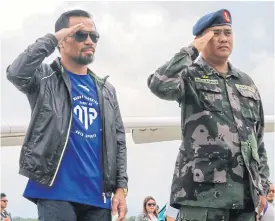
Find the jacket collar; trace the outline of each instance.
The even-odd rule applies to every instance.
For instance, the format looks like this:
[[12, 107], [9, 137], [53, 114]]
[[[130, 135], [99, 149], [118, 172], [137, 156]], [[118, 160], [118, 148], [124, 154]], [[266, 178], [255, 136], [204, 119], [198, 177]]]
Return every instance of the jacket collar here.
[[[206, 62], [202, 56], [200, 56], [197, 61], [196, 64], [198, 64], [201, 68], [205, 70], [207, 72], [204, 74], [209, 75], [217, 74], [219, 73], [215, 71], [214, 68], [213, 68]], [[227, 76], [227, 77], [232, 76], [239, 78], [242, 76], [240, 75], [238, 70], [228, 61], [229, 71], [228, 75]]]
[[[63, 72], [63, 68], [61, 63], [61, 59], [62, 58], [58, 57], [50, 64], [52, 65], [50, 65], [52, 69], [58, 73], [62, 73]], [[99, 84], [104, 85], [106, 82], [109, 76], [108, 75], [103, 78], [98, 77], [95, 73], [88, 68], [88, 74], [94, 78]]]

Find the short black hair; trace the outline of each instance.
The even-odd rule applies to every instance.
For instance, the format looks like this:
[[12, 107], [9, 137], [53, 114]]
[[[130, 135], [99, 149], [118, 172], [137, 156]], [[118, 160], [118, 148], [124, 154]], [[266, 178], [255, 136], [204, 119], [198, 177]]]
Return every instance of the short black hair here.
[[83, 17], [92, 18], [92, 15], [84, 10], [77, 9], [75, 10], [71, 10], [63, 13], [57, 20], [55, 24], [55, 32], [57, 32], [62, 29], [64, 28], [68, 28], [69, 24], [69, 18], [72, 17]]
[[1, 198], [6, 197], [6, 194], [5, 193], [1, 193]]

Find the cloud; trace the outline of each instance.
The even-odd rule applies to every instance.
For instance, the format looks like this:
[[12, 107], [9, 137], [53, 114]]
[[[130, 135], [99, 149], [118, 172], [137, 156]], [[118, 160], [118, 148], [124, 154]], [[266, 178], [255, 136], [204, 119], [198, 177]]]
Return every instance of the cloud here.
[[[6, 79], [5, 72], [6, 68], [25, 48], [39, 37], [53, 31], [54, 23], [61, 13], [68, 9], [77, 8], [83, 8], [92, 13], [101, 37], [97, 49], [95, 62], [89, 67], [101, 76], [110, 75], [109, 81], [116, 87], [121, 111], [123, 116], [180, 116], [180, 110], [177, 102], [170, 102], [159, 99], [151, 93], [146, 84], [148, 76], [154, 72], [157, 68], [167, 61], [184, 46], [188, 46], [193, 41], [192, 28], [194, 24], [201, 15], [217, 9], [225, 5], [234, 11], [234, 31], [236, 31], [236, 43], [232, 59], [234, 66], [244, 71], [250, 75], [258, 86], [264, 103], [265, 114], [274, 114], [274, 85], [273, 81], [274, 65], [273, 48], [274, 44], [272, 36], [274, 25], [271, 21], [274, 16], [274, 12], [268, 11], [270, 3], [262, 3], [257, 4], [249, 2], [220, 2], [109, 2], [105, 1], [89, 2], [57, 2], [50, 0], [44, 3], [36, 1], [16, 1], [16, 8], [12, 5], [15, 1], [5, 1], [8, 7], [1, 7], [1, 21], [6, 34], [1, 36], [1, 63], [2, 117], [13, 122], [28, 122], [30, 118], [30, 109], [25, 95], [20, 92]], [[128, 152], [129, 194], [128, 201], [130, 215], [136, 215], [141, 209], [143, 199], [147, 195], [153, 195], [161, 206], [169, 200], [170, 187], [174, 165], [180, 141], [159, 143], [143, 145], [135, 145], [131, 139], [131, 135], [127, 135]], [[18, 175], [18, 161], [20, 148], [16, 149], [11, 149], [1, 148], [2, 158], [1, 189], [7, 192], [10, 197], [10, 209], [13, 214], [27, 216], [36, 216], [36, 206], [21, 197], [27, 179]], [[266, 134], [265, 139], [269, 155], [273, 154], [274, 134]], [[60, 53], [56, 51], [45, 60], [48, 64]], [[275, 165], [271, 157], [271, 169]], [[16, 15], [14, 20], [10, 19], [11, 15]], [[244, 31], [244, 27], [251, 31]], [[254, 21], [258, 23], [254, 27]]]
[[0, 35], [6, 34], [5, 35], [5, 36], [13, 31], [23, 28], [23, 21], [32, 15], [35, 14], [37, 15], [46, 13], [49, 14], [52, 10], [54, 8], [62, 4], [62, 1], [57, 0], [37, 1], [33, 0], [19, 1], [12, 0], [10, 1], [5, 1], [1, 2], [0, 14], [1, 28]]
[[253, 39], [251, 40], [258, 40], [256, 41], [263, 40], [264, 40], [268, 34], [267, 31], [266, 27], [265, 26], [262, 21], [257, 20], [259, 21], [254, 21], [253, 24], [253, 29], [252, 27], [249, 31], [250, 33], [250, 37]]
[[262, 51], [258, 53], [253, 53], [250, 57], [250, 58], [254, 63], [255, 61], [255, 65], [249, 74], [252, 78], [260, 93], [264, 108], [265, 115], [274, 115], [274, 91], [275, 93], [274, 86], [274, 57], [270, 55], [269, 55], [264, 51]]

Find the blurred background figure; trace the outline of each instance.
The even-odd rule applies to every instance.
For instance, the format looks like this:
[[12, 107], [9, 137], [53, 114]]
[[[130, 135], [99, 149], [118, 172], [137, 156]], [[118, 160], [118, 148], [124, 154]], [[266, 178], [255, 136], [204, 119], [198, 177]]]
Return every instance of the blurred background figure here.
[[159, 208], [158, 217], [158, 221], [180, 221], [179, 212], [179, 210], [169, 205], [171, 204], [167, 203], [160, 209]]
[[160, 206], [156, 205], [156, 213], [158, 217], [159, 211], [159, 207]]
[[267, 198], [267, 202], [266, 206], [264, 210], [264, 214], [261, 220], [262, 221], [274, 221], [274, 216], [275, 218], [274, 214], [275, 210], [274, 209], [274, 184], [270, 184], [269, 193], [268, 191]]
[[11, 216], [11, 214], [7, 212], [6, 208], [7, 208], [8, 201], [7, 197], [5, 193], [1, 193], [1, 221], [12, 221]]
[[143, 204], [143, 209], [142, 213], [137, 216], [135, 220], [136, 221], [158, 221], [157, 215], [156, 202], [154, 198], [150, 196], [149, 196], [145, 198]]

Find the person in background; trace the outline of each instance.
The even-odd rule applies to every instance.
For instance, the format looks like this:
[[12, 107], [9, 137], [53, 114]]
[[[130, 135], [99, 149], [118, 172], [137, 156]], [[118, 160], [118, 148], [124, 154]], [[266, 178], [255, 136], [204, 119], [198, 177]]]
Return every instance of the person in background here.
[[8, 201], [7, 197], [5, 193], [1, 193], [1, 221], [12, 221], [11, 214], [7, 212], [6, 208], [7, 208]]
[[158, 217], [159, 211], [159, 207], [160, 206], [156, 205], [156, 213]]
[[267, 201], [266, 206], [264, 210], [264, 215], [262, 217], [261, 221], [274, 221], [274, 216], [275, 218], [274, 211], [275, 213], [274, 208], [274, 184], [270, 184], [269, 193], [268, 191], [267, 197]]
[[157, 221], [158, 219], [156, 207], [156, 202], [154, 198], [151, 196], [149, 196], [145, 198], [143, 202], [143, 209], [142, 213], [137, 216], [135, 220], [136, 221]]

